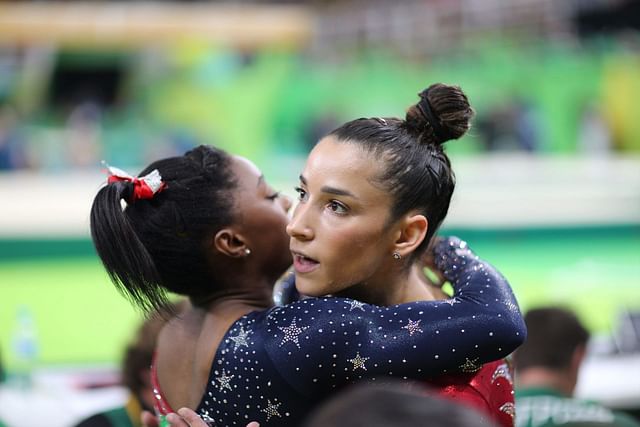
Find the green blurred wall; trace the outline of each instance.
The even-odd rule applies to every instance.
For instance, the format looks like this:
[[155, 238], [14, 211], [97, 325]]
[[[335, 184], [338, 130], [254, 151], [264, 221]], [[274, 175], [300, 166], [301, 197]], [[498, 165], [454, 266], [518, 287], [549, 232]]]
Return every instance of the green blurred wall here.
[[[33, 239], [21, 241], [0, 239], [0, 346], [2, 357], [10, 368], [15, 364], [12, 339], [15, 331], [17, 310], [22, 306], [28, 307], [34, 315], [40, 346], [39, 361], [43, 364], [116, 363], [141, 317], [109, 282], [89, 241]], [[636, 225], [600, 228], [495, 230], [450, 229], [443, 232], [456, 234], [467, 240], [474, 250], [497, 267], [510, 281], [523, 309], [546, 304], [561, 304], [575, 309], [593, 332], [608, 333], [616, 326], [617, 316], [625, 309], [640, 310], [640, 227]]]

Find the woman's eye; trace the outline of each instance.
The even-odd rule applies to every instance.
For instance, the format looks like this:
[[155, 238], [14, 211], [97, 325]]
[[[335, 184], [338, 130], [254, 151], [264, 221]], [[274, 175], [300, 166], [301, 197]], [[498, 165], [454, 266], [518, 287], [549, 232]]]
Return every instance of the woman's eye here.
[[267, 199], [271, 200], [275, 200], [276, 199], [280, 196], [280, 192], [278, 192], [280, 191], [276, 192], [271, 195], [267, 196]]
[[299, 187], [295, 187], [295, 190], [298, 194], [298, 200], [302, 201], [306, 200], [307, 194], [307, 193], [303, 188]]
[[329, 210], [330, 210], [334, 213], [340, 214], [344, 214], [348, 212], [348, 208], [343, 204], [337, 201], [330, 201], [328, 205]]

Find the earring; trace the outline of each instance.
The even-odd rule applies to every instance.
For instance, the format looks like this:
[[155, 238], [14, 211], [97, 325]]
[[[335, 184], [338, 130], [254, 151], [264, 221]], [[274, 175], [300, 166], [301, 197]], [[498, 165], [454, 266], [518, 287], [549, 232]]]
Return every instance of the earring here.
[[392, 255], [395, 260], [399, 260], [403, 257], [397, 252], [393, 252], [393, 254]]
[[247, 256], [251, 254], [251, 250], [248, 248], [247, 247], [244, 251], [245, 256]]

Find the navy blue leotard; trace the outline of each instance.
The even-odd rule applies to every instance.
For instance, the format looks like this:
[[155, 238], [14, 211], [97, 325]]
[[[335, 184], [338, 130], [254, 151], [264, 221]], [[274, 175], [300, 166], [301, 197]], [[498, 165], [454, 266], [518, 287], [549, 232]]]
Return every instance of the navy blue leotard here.
[[453, 286], [455, 296], [445, 301], [416, 302], [387, 307], [379, 307], [354, 300], [334, 297], [305, 299], [288, 305], [250, 313], [235, 322], [222, 340], [213, 361], [206, 391], [196, 411], [209, 423], [216, 426], [244, 426], [250, 421], [257, 421], [263, 426], [297, 426], [315, 405], [335, 388], [357, 380], [381, 378], [387, 376], [418, 379], [461, 370], [470, 370], [483, 363], [505, 357], [522, 343], [526, 335], [526, 330], [514, 296], [507, 282], [492, 266], [481, 260], [459, 239], [449, 238], [436, 245], [436, 264]]

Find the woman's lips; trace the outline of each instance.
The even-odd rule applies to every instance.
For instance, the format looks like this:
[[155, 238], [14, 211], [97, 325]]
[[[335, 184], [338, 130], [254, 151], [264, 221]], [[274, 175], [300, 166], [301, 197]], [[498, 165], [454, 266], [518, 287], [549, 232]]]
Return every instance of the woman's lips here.
[[316, 269], [320, 265], [317, 261], [299, 254], [293, 253], [293, 263], [296, 273], [309, 273]]

